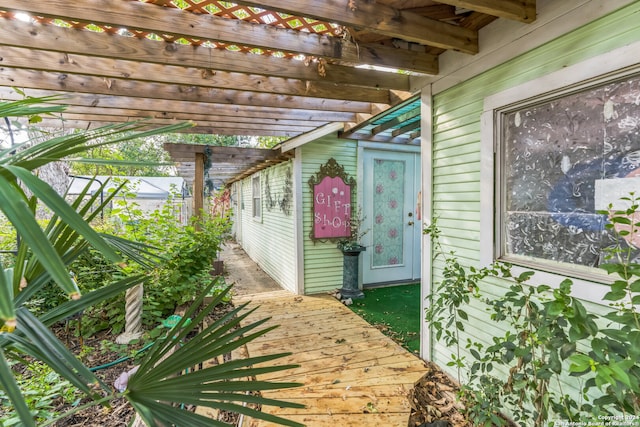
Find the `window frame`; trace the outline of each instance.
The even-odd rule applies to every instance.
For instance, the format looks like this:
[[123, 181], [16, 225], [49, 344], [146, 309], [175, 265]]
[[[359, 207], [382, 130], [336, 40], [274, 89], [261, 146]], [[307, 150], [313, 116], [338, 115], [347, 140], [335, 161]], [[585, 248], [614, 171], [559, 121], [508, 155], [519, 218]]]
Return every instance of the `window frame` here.
[[581, 266], [572, 266], [568, 263], [534, 262], [506, 257], [502, 252], [502, 222], [505, 192], [501, 159], [502, 117], [508, 112], [525, 106], [538, 104], [579, 91], [634, 75], [640, 73], [640, 63], [632, 52], [637, 52], [640, 47], [640, 41], [595, 57], [489, 96], [484, 99], [483, 112], [481, 116], [481, 224], [480, 241], [481, 245], [480, 258], [482, 265], [488, 265], [498, 260], [504, 260], [513, 264], [513, 274], [518, 274], [525, 271], [536, 271], [531, 284], [546, 284], [556, 288], [567, 276], [574, 280], [574, 295], [589, 301], [600, 302], [609, 287], [601, 285], [611, 282], [612, 278], [600, 269]]
[[[254, 221], [261, 222], [262, 218], [262, 185], [261, 174], [257, 173], [251, 177], [251, 187], [252, 209], [252, 217]], [[255, 184], [257, 180], [257, 185]], [[255, 213], [257, 209], [257, 214]]]

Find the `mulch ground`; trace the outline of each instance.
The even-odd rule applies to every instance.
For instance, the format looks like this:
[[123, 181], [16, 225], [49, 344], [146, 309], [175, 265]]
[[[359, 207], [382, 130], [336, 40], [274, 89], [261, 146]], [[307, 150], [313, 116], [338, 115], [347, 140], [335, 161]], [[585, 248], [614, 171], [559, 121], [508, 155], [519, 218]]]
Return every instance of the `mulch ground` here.
[[[111, 402], [109, 407], [94, 405], [76, 413], [55, 423], [55, 427], [77, 427], [86, 426], [123, 427], [128, 426], [134, 415], [134, 410], [123, 397]], [[95, 348], [82, 361], [89, 367], [101, 366], [123, 357], [122, 353], [106, 350], [101, 346], [101, 342], [106, 341], [115, 342], [116, 336], [107, 331], [99, 334], [98, 336], [84, 342], [85, 354], [88, 348]], [[95, 372], [96, 376], [106, 384], [112, 386], [121, 373], [130, 370], [134, 365], [134, 361], [131, 359], [115, 365]], [[63, 327], [55, 330], [59, 338], [64, 342], [69, 341], [69, 347], [77, 353], [82, 348], [75, 337], [67, 337]], [[66, 404], [55, 409], [62, 414], [72, 408]]]
[[408, 427], [471, 427], [460, 411], [463, 407], [457, 400], [456, 395], [458, 387], [439, 367], [431, 362], [425, 362], [427, 371], [410, 392], [409, 398], [412, 409]]
[[[134, 410], [123, 397], [110, 402], [110, 407], [94, 405], [80, 411], [54, 424], [55, 427], [124, 427], [129, 425], [135, 415]], [[123, 353], [107, 350], [100, 344], [104, 341], [115, 343], [117, 335], [105, 330], [97, 336], [85, 341], [81, 347], [76, 337], [71, 337], [66, 334], [66, 328], [60, 327], [55, 330], [59, 338], [73, 351], [77, 353], [83, 348], [83, 353], [89, 355], [80, 357], [87, 366], [92, 367], [107, 365], [114, 361], [123, 357]], [[109, 386], [113, 387], [115, 381], [122, 373], [131, 369], [138, 363], [133, 358], [106, 368], [95, 371], [97, 377]], [[221, 317], [233, 309], [233, 304], [224, 304], [215, 308], [213, 312], [204, 321], [209, 324]], [[218, 420], [235, 424], [238, 415], [222, 412]], [[145, 344], [141, 343], [126, 347], [127, 354], [131, 354]], [[68, 411], [72, 407], [62, 405], [56, 409], [61, 413]], [[93, 351], [86, 350], [93, 347]], [[186, 410], [196, 409], [192, 407]]]

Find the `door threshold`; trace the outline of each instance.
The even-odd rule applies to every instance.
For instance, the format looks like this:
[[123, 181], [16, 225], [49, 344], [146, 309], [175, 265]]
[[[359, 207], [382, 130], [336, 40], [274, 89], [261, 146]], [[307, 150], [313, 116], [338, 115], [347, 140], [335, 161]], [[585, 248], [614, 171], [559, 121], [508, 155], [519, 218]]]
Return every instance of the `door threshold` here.
[[408, 285], [418, 283], [422, 281], [418, 278], [416, 279], [410, 279], [384, 282], [368, 284], [363, 284], [363, 289], [370, 289], [386, 287]]

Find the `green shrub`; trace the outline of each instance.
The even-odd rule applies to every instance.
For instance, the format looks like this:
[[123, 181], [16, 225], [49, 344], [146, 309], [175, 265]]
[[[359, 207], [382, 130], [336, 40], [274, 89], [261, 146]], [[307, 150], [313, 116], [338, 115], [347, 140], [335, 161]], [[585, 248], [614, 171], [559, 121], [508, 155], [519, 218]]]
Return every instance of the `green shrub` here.
[[[229, 233], [230, 221], [228, 217], [212, 217], [205, 215], [199, 220], [195, 219], [186, 225], [182, 225], [177, 205], [174, 203], [176, 192], [169, 198], [162, 208], [148, 213], [143, 212], [132, 199], [135, 189], [125, 185], [125, 190], [114, 201], [115, 208], [110, 212], [111, 221], [106, 223], [107, 231], [117, 233], [120, 237], [137, 241], [154, 247], [147, 258], [154, 262], [151, 267], [130, 262], [123, 268], [116, 268], [97, 251], [91, 249], [78, 258], [70, 269], [75, 273], [80, 290], [86, 292], [100, 288], [114, 279], [144, 273], [149, 277], [144, 287], [143, 312], [143, 324], [148, 328], [152, 328], [174, 312], [177, 307], [190, 301], [211, 283], [212, 261], [216, 258], [222, 243]], [[116, 298], [104, 301], [85, 311], [83, 319], [83, 335], [90, 336], [101, 330], [111, 328], [113, 333], [119, 333], [125, 328], [125, 305], [124, 294]], [[50, 295], [52, 303], [55, 295]]]

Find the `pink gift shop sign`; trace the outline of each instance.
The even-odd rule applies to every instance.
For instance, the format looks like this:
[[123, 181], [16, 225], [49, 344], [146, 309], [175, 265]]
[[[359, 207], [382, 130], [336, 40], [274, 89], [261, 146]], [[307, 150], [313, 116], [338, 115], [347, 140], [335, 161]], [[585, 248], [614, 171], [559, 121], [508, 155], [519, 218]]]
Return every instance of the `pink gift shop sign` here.
[[334, 158], [330, 158], [326, 164], [320, 166], [319, 171], [308, 180], [311, 188], [313, 197], [312, 201], [313, 225], [310, 235], [311, 240], [338, 240], [350, 237], [351, 233], [350, 223], [352, 212], [352, 196], [355, 186], [355, 180], [346, 173], [343, 168]]
[[315, 238], [320, 239], [327, 239], [345, 237], [350, 237], [351, 199], [351, 188], [339, 177], [332, 178], [328, 176], [323, 178], [321, 182], [314, 186], [314, 220]]

